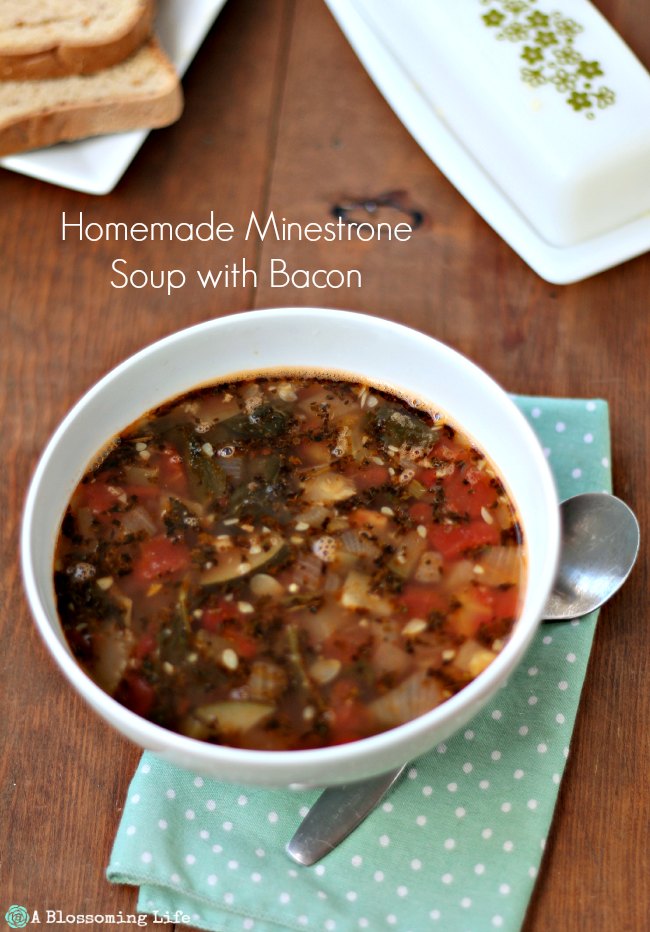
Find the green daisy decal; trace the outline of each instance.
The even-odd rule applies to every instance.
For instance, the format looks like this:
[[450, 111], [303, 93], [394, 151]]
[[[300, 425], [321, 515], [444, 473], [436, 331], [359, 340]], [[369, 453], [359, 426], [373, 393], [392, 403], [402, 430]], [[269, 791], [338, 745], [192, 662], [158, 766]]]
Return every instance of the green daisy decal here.
[[529, 64], [534, 64], [544, 59], [544, 53], [541, 48], [534, 46], [525, 46], [521, 54], [521, 58], [525, 60]]
[[602, 76], [604, 73], [598, 62], [594, 61], [588, 62], [583, 60], [580, 63], [577, 70], [578, 74], [590, 80], [598, 76]]
[[550, 20], [549, 15], [537, 11], [527, 15], [527, 21], [530, 28], [544, 28], [548, 27]]
[[503, 6], [507, 11], [511, 13], [518, 14], [523, 12], [528, 8], [528, 4], [527, 0], [504, 0]]
[[557, 90], [561, 92], [567, 92], [575, 88], [576, 80], [576, 76], [573, 74], [562, 69], [556, 71], [552, 79], [551, 79]]
[[536, 37], [536, 41], [538, 45], [545, 47], [558, 44], [558, 40], [556, 34], [551, 31], [538, 31]]
[[573, 109], [577, 111], [589, 108], [591, 109], [592, 103], [588, 94], [583, 92], [573, 91], [568, 98], [568, 103]]
[[553, 50], [553, 54], [558, 64], [565, 65], [578, 65], [582, 62], [582, 57], [578, 51], [571, 45], [566, 45]]
[[521, 23], [514, 22], [504, 27], [502, 36], [512, 42], [517, 42], [524, 41], [528, 36], [527, 30], [525, 28]]
[[524, 68], [521, 73], [523, 81], [533, 87], [537, 87], [547, 83], [547, 79], [544, 75], [541, 69], [530, 69]]
[[566, 104], [576, 113], [581, 113], [589, 119], [594, 119], [596, 109], [603, 110], [612, 106], [616, 100], [616, 94], [611, 88], [597, 85], [596, 79], [606, 76], [600, 61], [585, 57], [576, 46], [576, 38], [586, 31], [575, 19], [564, 16], [558, 10], [543, 10], [538, 7], [538, 0], [479, 0], [480, 5], [491, 7], [481, 16], [485, 26], [493, 30], [495, 38], [513, 43], [522, 43], [520, 57], [525, 64], [520, 69], [520, 79], [533, 88], [549, 84], [564, 96]]
[[596, 101], [599, 108], [603, 109], [612, 105], [615, 100], [615, 94], [611, 89], [604, 87], [599, 89], [595, 96]]
[[555, 28], [558, 34], [566, 38], [573, 38], [583, 31], [583, 27], [579, 25], [576, 21], [558, 16]]
[[502, 23], [505, 18], [505, 15], [496, 10], [492, 10], [482, 16], [483, 20], [488, 27], [498, 27]]

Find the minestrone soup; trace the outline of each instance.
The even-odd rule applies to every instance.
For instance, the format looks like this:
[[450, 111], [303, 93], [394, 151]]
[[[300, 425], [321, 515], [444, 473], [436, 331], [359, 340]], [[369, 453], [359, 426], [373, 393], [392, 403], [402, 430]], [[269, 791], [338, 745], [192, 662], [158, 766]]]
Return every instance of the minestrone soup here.
[[522, 534], [513, 505], [489, 461], [445, 415], [415, 407], [402, 398], [368, 384], [331, 378], [287, 374], [246, 378], [193, 390], [145, 415], [114, 439], [77, 486], [63, 520], [56, 551], [54, 577], [59, 613], [72, 652], [93, 680], [120, 703], [160, 726], [209, 742], [265, 750], [307, 749], [353, 741], [393, 728], [439, 705], [475, 678], [500, 652], [519, 614], [525, 574]]

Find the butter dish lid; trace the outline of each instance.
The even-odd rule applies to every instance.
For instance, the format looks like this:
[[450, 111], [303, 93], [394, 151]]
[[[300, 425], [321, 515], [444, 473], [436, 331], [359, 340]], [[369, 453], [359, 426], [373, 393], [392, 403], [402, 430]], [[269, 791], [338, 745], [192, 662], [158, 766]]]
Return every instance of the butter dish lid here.
[[567, 284], [590, 276], [650, 250], [650, 75], [608, 23], [587, 0], [559, 0], [554, 6], [535, 0], [466, 0], [456, 5], [439, 0], [326, 0], [329, 8], [380, 91], [417, 142], [475, 209], [532, 269], [550, 283]]

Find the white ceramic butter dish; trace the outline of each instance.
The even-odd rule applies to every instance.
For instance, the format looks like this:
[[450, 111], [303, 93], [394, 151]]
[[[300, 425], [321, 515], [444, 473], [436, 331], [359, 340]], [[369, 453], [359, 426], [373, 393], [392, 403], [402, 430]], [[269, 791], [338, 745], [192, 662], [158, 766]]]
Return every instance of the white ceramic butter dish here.
[[650, 249], [650, 75], [600, 13], [586, 0], [458, 0], [327, 0], [330, 8], [376, 84], [417, 141], [469, 201], [538, 274], [552, 282], [567, 283], [595, 273]]

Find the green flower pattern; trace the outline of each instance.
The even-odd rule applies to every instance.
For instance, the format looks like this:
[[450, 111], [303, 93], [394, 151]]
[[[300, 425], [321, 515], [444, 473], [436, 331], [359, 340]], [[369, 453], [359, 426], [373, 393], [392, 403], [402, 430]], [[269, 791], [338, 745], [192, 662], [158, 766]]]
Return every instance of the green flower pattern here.
[[606, 75], [599, 61], [586, 59], [574, 46], [575, 39], [585, 29], [580, 24], [557, 11], [545, 12], [537, 9], [537, 0], [480, 0], [481, 5], [489, 8], [481, 15], [485, 26], [493, 31], [497, 39], [522, 44], [521, 58], [523, 63], [520, 72], [521, 80], [533, 87], [551, 85], [565, 97], [565, 102], [577, 113], [581, 113], [588, 119], [595, 119], [596, 111], [611, 107], [616, 101], [615, 92], [608, 87], [594, 83]]

